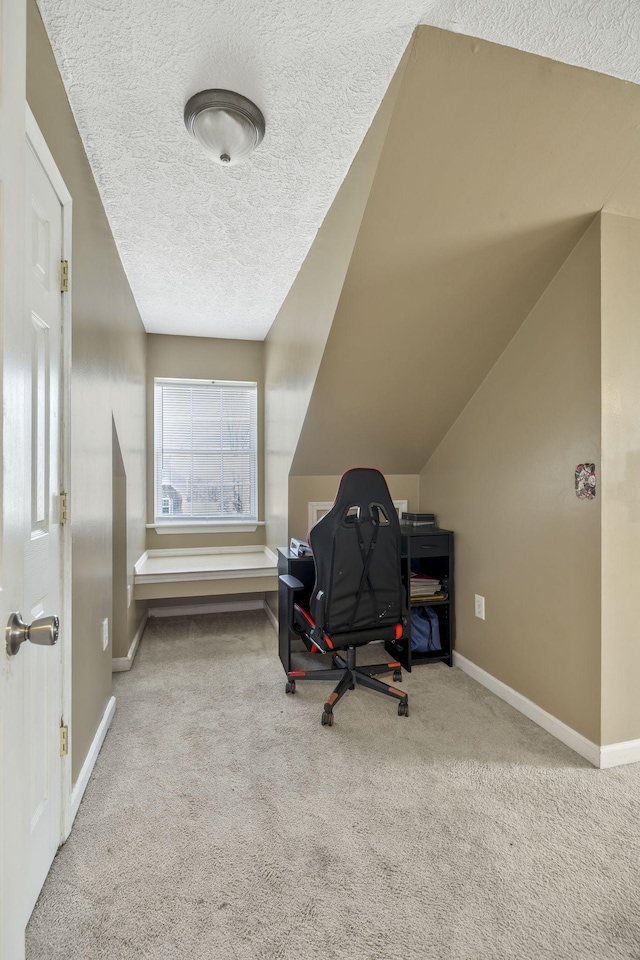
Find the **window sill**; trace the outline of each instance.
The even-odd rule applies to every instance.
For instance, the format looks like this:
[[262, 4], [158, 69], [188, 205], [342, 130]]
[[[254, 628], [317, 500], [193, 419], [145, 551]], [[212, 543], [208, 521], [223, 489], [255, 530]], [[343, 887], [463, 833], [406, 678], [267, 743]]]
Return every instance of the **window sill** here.
[[211, 534], [236, 533], [242, 532], [251, 533], [256, 531], [259, 526], [264, 526], [266, 522], [257, 520], [219, 521], [190, 521], [156, 522], [147, 524], [145, 528], [154, 530], [159, 534], [198, 534], [207, 533]]

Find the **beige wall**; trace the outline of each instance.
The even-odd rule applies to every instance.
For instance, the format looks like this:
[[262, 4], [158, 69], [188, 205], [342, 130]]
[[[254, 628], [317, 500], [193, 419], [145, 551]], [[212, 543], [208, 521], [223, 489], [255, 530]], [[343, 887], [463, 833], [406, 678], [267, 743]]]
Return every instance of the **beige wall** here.
[[[598, 217], [575, 248], [426, 465], [420, 477], [420, 508], [437, 512], [440, 524], [455, 531], [457, 651], [592, 741], [600, 743], [600, 496], [593, 501], [577, 500], [574, 490], [574, 466], [592, 460], [600, 470], [600, 223]], [[486, 597], [486, 621], [473, 617], [475, 593]]]
[[[264, 414], [263, 343], [256, 341], [158, 335], [147, 335], [147, 523], [154, 520], [154, 427], [153, 394], [154, 378], [161, 377], [255, 381], [258, 385], [258, 516], [264, 520], [264, 471], [263, 462], [264, 440]], [[259, 526], [254, 533], [208, 534], [158, 534], [152, 529], [147, 530], [146, 549], [165, 549], [216, 546], [238, 546], [264, 543], [264, 526]]]
[[286, 543], [288, 527], [288, 477], [310, 398], [382, 148], [407, 59], [405, 54], [378, 112], [265, 341], [264, 365], [265, 377], [265, 409], [266, 543], [273, 548]]
[[[144, 549], [145, 493], [145, 335], [35, 2], [28, 0], [27, 75], [27, 99], [73, 199], [72, 303], [73, 307], [71, 409], [71, 490], [70, 509], [73, 550], [73, 647], [72, 764], [74, 781], [78, 775], [111, 694], [111, 650], [103, 652], [101, 642], [101, 621], [112, 614], [112, 422], [116, 424], [127, 480], [128, 567], [132, 574], [134, 561]], [[143, 611], [134, 604], [128, 611], [128, 638], [132, 639]]]
[[638, 587], [640, 568], [640, 313], [640, 220], [604, 214], [602, 220], [602, 573], [602, 744], [640, 739], [640, 591]]
[[[311, 477], [305, 476], [290, 476], [289, 481], [289, 519], [288, 538], [293, 537], [306, 540], [309, 531], [308, 506], [310, 502], [334, 502], [341, 475]], [[419, 500], [419, 475], [385, 475], [392, 499], [408, 500], [408, 510], [417, 512]], [[288, 540], [279, 546], [289, 544]]]

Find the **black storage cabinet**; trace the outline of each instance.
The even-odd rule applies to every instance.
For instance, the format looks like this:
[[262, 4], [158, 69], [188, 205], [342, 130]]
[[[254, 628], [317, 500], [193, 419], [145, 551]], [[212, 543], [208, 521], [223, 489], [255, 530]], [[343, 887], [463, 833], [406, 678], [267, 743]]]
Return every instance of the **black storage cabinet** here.
[[[402, 576], [410, 606], [429, 606], [437, 613], [439, 624], [441, 650], [423, 653], [411, 652], [410, 642], [400, 644], [390, 643], [385, 645], [388, 652], [400, 661], [404, 669], [411, 671], [413, 665], [441, 661], [452, 667], [455, 636], [454, 548], [454, 536], [452, 531], [435, 528], [426, 530], [421, 524], [416, 526], [402, 525]], [[419, 600], [411, 603], [409, 585], [411, 571], [432, 576], [442, 582], [443, 590], [448, 595], [446, 600]]]

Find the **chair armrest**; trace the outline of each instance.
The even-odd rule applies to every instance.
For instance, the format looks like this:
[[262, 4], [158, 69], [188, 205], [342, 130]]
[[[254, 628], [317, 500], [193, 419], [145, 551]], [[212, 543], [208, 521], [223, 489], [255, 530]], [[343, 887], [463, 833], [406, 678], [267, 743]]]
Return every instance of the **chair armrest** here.
[[300, 580], [293, 576], [288, 574], [284, 574], [279, 576], [279, 580], [286, 586], [288, 590], [296, 592], [304, 588], [304, 584]]
[[[305, 588], [304, 584], [297, 578], [289, 574], [283, 574], [279, 576], [279, 580], [286, 589], [286, 598], [283, 597], [286, 603], [286, 611], [288, 626], [289, 630], [293, 630], [297, 632], [294, 619], [295, 593]], [[284, 611], [281, 611], [280, 616], [284, 616]]]

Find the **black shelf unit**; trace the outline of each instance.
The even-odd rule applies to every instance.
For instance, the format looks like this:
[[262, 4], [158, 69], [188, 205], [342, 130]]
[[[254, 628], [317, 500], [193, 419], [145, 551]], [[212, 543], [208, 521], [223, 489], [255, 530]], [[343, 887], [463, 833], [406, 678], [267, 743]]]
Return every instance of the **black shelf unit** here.
[[409, 582], [411, 572], [429, 574], [446, 584], [447, 600], [436, 600], [422, 599], [411, 602], [410, 607], [427, 606], [432, 607], [438, 616], [440, 632], [441, 651], [418, 653], [412, 651], [410, 641], [399, 644], [386, 644], [387, 651], [401, 662], [404, 669], [410, 672], [413, 666], [424, 663], [443, 662], [452, 667], [455, 636], [454, 537], [452, 531], [435, 528], [426, 529], [419, 525], [402, 525], [402, 578], [409, 598]]
[[[304, 604], [308, 603], [315, 583], [315, 568], [312, 556], [299, 557], [286, 548], [278, 548], [278, 575], [288, 574], [294, 576], [303, 583], [304, 589], [296, 594], [295, 601]], [[290, 627], [287, 614], [288, 606], [288, 589], [279, 579], [278, 584], [279, 627], [279, 655], [285, 671], [288, 673], [293, 667], [298, 668], [298, 664], [292, 664], [292, 654], [298, 653], [305, 649], [299, 637]]]

